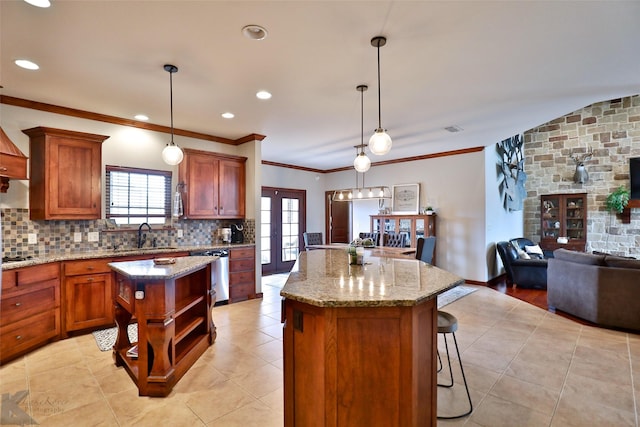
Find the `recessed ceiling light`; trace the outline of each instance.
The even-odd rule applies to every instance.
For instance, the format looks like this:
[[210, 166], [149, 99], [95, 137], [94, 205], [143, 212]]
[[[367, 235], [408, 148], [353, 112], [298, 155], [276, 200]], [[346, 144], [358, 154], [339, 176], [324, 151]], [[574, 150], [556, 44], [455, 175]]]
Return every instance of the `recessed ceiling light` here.
[[264, 100], [269, 99], [273, 96], [268, 92], [263, 90], [256, 93], [256, 97]]
[[454, 133], [459, 132], [463, 130], [460, 126], [454, 125], [443, 128], [449, 132]]
[[24, 0], [25, 2], [34, 6], [43, 8], [47, 8], [51, 6], [51, 4], [49, 0]]
[[229, 112], [224, 112], [226, 113], [222, 113], [221, 116], [226, 119], [231, 119], [235, 117], [233, 113]]
[[16, 65], [22, 68], [30, 70], [38, 70], [39, 66], [35, 63], [31, 61], [24, 59], [18, 59], [14, 61]]
[[268, 33], [266, 29], [258, 25], [248, 25], [242, 28], [242, 32], [245, 37], [252, 40], [262, 40], [267, 37]]
[[133, 117], [137, 120], [144, 121], [148, 121], [149, 119], [149, 117], [143, 114], [138, 114]]

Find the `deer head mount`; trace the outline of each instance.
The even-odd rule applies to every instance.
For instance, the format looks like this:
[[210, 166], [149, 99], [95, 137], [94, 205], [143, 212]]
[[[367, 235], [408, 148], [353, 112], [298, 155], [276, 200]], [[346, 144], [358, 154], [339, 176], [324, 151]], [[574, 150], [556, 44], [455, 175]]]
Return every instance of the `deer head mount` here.
[[574, 183], [578, 183], [583, 184], [589, 180], [589, 175], [584, 164], [584, 162], [592, 158], [593, 154], [593, 149], [590, 147], [588, 151], [582, 154], [574, 154], [572, 149], [570, 154], [570, 158], [575, 162], [576, 166], [575, 172], [573, 177]]

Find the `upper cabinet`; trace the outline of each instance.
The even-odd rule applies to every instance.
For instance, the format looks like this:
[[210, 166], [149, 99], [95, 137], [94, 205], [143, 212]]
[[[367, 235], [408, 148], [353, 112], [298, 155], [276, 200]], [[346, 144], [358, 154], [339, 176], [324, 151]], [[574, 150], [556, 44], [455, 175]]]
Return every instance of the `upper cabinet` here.
[[0, 192], [6, 193], [9, 186], [9, 179], [27, 180], [27, 158], [15, 144], [10, 140], [1, 127], [0, 128]]
[[101, 190], [102, 142], [108, 138], [107, 136], [42, 127], [37, 127], [22, 131], [30, 137], [30, 180], [29, 193], [30, 215], [31, 220], [96, 219], [101, 218]]
[[200, 219], [239, 219], [245, 217], [245, 169], [246, 157], [226, 155], [196, 150], [184, 149], [184, 159], [179, 166], [179, 182], [182, 186], [183, 205], [185, 218]]

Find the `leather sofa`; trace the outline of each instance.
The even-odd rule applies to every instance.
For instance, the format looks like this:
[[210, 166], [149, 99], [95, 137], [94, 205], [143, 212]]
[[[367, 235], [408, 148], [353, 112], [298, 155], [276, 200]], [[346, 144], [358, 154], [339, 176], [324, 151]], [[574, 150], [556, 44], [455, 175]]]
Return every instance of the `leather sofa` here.
[[581, 253], [558, 248], [554, 253], [554, 258], [548, 260], [548, 288], [547, 296], [549, 309], [562, 311], [602, 326], [625, 329], [640, 330], [640, 260], [600, 254]]
[[525, 288], [531, 288], [546, 289], [547, 285], [547, 258], [535, 258], [525, 259], [521, 258], [518, 249], [524, 252], [525, 246], [537, 246], [531, 240], [524, 238], [515, 238], [508, 242], [504, 241], [496, 243], [496, 248], [504, 266], [507, 278], [507, 285]]

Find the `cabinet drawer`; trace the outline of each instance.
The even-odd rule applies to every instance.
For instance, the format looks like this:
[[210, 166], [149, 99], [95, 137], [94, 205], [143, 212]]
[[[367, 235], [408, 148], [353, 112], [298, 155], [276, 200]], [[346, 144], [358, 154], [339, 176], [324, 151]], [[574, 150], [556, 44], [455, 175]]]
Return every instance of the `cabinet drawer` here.
[[235, 272], [253, 270], [255, 265], [254, 259], [237, 259], [235, 260], [231, 259], [229, 263], [229, 272]]
[[57, 285], [59, 276], [59, 263], [52, 263], [42, 265], [13, 270], [2, 271], [2, 297], [9, 296], [14, 293], [28, 292], [30, 288], [42, 288], [41, 283], [52, 281]]
[[59, 309], [53, 309], [32, 317], [27, 318], [0, 328], [0, 352], [3, 361], [7, 360], [17, 354], [43, 343], [60, 334], [60, 322]]
[[59, 263], [52, 263], [18, 270], [17, 277], [18, 286], [23, 285], [31, 284], [36, 282], [40, 282], [59, 278]]
[[65, 276], [69, 276], [89, 274], [102, 273], [107, 273], [112, 272], [108, 264], [112, 260], [98, 259], [92, 259], [90, 260], [77, 261], [67, 262], [63, 263], [64, 272]]
[[254, 248], [252, 247], [246, 247], [244, 248], [239, 248], [231, 249], [229, 252], [229, 256], [231, 260], [235, 259], [246, 258], [254, 258]]
[[230, 302], [233, 302], [241, 300], [247, 299], [253, 296], [255, 292], [255, 288], [253, 284], [243, 284], [239, 285], [230, 285], [229, 290], [229, 294]]
[[246, 284], [254, 284], [255, 280], [255, 276], [254, 271], [245, 271], [241, 272], [235, 273], [229, 275], [229, 285]]
[[47, 288], [21, 295], [2, 299], [0, 307], [0, 326], [5, 326], [18, 320], [23, 319], [54, 308], [58, 305], [57, 291], [55, 287], [51, 286]]

